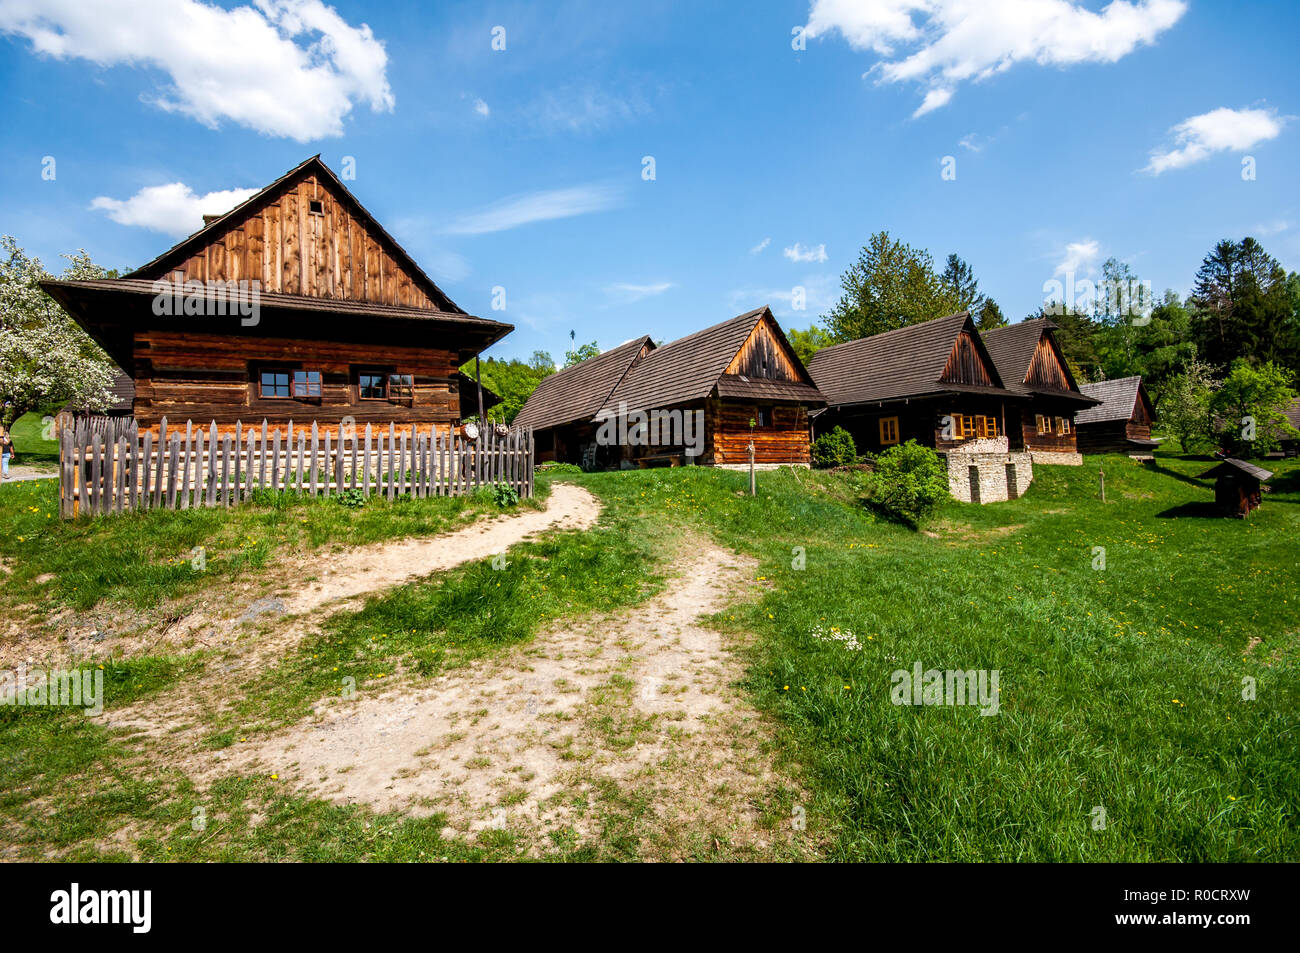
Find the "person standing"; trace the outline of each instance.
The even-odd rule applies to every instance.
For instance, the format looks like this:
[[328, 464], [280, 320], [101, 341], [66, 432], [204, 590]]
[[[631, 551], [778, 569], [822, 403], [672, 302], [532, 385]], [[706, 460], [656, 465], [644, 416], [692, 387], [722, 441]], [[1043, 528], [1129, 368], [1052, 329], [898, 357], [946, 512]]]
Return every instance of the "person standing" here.
[[14, 446], [6, 429], [0, 426], [0, 477], [4, 480], [10, 480], [10, 475], [9, 468], [11, 459], [14, 455]]

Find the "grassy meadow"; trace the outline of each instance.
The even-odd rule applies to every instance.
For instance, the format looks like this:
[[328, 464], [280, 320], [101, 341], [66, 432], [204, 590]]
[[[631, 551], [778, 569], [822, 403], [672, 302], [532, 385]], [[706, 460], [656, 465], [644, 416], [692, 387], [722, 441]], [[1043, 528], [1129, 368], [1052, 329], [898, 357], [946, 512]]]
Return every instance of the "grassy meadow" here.
[[[760, 473], [758, 498], [747, 497], [745, 474], [697, 468], [560, 476], [589, 488], [606, 506], [594, 531], [557, 533], [514, 547], [506, 571], [474, 563], [371, 599], [360, 611], [342, 613], [276, 665], [240, 679], [234, 709], [206, 726], [205, 745], [217, 748], [300, 719], [343, 668], [365, 686], [400, 668], [430, 677], [465, 660], [525, 643], [543, 627], [592, 612], [632, 607], [671, 581], [670, 553], [705, 537], [757, 559], [761, 601], [737, 603], [711, 620], [720, 629], [752, 634], [740, 693], [771, 718], [779, 768], [804, 791], [808, 834], [830, 860], [983, 860], [1188, 861], [1283, 860], [1300, 856], [1300, 654], [1297, 649], [1300, 464], [1281, 461], [1262, 509], [1245, 521], [1207, 516], [1212, 490], [1195, 477], [1211, 463], [1162, 453], [1154, 465], [1090, 456], [1082, 468], [1038, 467], [1032, 489], [1020, 500], [980, 507], [950, 503], [914, 529], [887, 522], [863, 505], [866, 478], [858, 471]], [[123, 858], [123, 838], [145, 859], [466, 860], [513, 858], [522, 849], [505, 830], [466, 841], [444, 837], [439, 819], [382, 815], [299, 797], [266, 778], [229, 778], [201, 795], [181, 772], [150, 762], [146, 750], [77, 713], [0, 708], [0, 839], [17, 857]], [[0, 511], [9, 530], [0, 539], [11, 605], [150, 606], [271, 570], [314, 549], [449, 529], [491, 506], [480, 501], [374, 501], [361, 509], [290, 499], [221, 511], [161, 512], [62, 524], [54, 514], [52, 483], [0, 487]], [[999, 671], [998, 711], [891, 704], [891, 672], [922, 668]], [[214, 659], [199, 654], [115, 660], [106, 666], [107, 708], [183, 686]], [[636, 859], [635, 846], [575, 845], [560, 836], [549, 855], [555, 859]], [[194, 546], [205, 546], [211, 571], [196, 581], [187, 566]], [[190, 824], [196, 806], [217, 820], [200, 836]], [[1105, 466], [1107, 502], [1098, 500], [1098, 471]]]

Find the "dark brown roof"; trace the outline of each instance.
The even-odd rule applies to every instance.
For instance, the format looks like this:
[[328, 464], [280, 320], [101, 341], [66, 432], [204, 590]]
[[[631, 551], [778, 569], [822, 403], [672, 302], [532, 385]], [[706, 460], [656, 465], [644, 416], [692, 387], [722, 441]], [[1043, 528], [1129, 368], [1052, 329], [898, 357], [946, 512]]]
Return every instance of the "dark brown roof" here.
[[317, 154], [307, 159], [224, 215], [214, 216], [210, 222], [206, 215], [204, 226], [150, 262], [123, 277], [129, 279], [149, 279], [163, 277], [228, 228], [273, 200], [294, 180], [313, 174], [323, 178], [352, 208], [352, 212], [372, 230], [376, 238], [434, 302], [440, 304], [437, 310], [455, 313], [465, 313], [428, 276], [409, 255], [342, 183]]
[[135, 386], [132, 377], [123, 370], [117, 369], [111, 388], [113, 399], [105, 411], [109, 413], [132, 413], [135, 394]]
[[[958, 391], [1007, 395], [1000, 377], [968, 312], [954, 314], [822, 349], [814, 354], [809, 364], [809, 370], [817, 387], [832, 406], [892, 400]], [[973, 332], [972, 339], [987, 365], [994, 387], [940, 382], [961, 330], [968, 328]]]
[[[668, 408], [710, 396], [728, 368], [760, 321], [772, 312], [764, 306], [659, 347], [635, 364], [623, 380], [604, 402], [600, 415]], [[824, 400], [814, 387], [804, 384], [789, 398], [820, 403]], [[794, 355], [774, 319], [772, 324], [788, 352]], [[725, 386], [742, 389], [746, 382], [738, 378]], [[751, 389], [733, 396], [760, 396]], [[777, 393], [762, 396], [778, 397]]]
[[1142, 382], [1140, 375], [1080, 385], [1080, 390], [1084, 395], [1102, 401], [1097, 405], [1076, 413], [1075, 425], [1100, 423], [1127, 420], [1132, 416]]
[[1300, 430], [1300, 397], [1297, 397], [1284, 412], [1292, 427]]
[[782, 400], [793, 400], [814, 405], [821, 405], [825, 403], [825, 398], [813, 385], [799, 382], [760, 379], [734, 374], [723, 374], [717, 381], [718, 397], [725, 397]]
[[544, 378], [525, 403], [515, 418], [514, 425], [536, 430], [559, 426], [581, 420], [590, 420], [622, 379], [644, 346], [655, 347], [649, 336], [641, 336]]
[[1247, 475], [1261, 481], [1266, 481], [1272, 477], [1273, 473], [1254, 465], [1236, 458], [1225, 458], [1221, 463], [1202, 474], [1198, 478], [1203, 479], [1222, 476], [1235, 472]]
[[[261, 308], [303, 313], [329, 314], [360, 319], [408, 320], [428, 323], [432, 327], [455, 328], [466, 333], [460, 360], [487, 347], [513, 330], [513, 325], [469, 315], [462, 311], [446, 312], [430, 309], [259, 291], [257, 301]], [[63, 306], [118, 364], [131, 368], [133, 360], [131, 335], [123, 332], [112, 338], [104, 335], [97, 316], [111, 315], [120, 324], [125, 312], [122, 306], [125, 300], [135, 299], [137, 307], [147, 307], [158, 292], [154, 280], [123, 278], [69, 281], [49, 280], [41, 282], [41, 287]], [[218, 301], [217, 283], [202, 283], [202, 293], [207, 300]], [[232, 294], [225, 299], [228, 307], [239, 299]], [[183, 293], [188, 296], [192, 293], [187, 286]]]

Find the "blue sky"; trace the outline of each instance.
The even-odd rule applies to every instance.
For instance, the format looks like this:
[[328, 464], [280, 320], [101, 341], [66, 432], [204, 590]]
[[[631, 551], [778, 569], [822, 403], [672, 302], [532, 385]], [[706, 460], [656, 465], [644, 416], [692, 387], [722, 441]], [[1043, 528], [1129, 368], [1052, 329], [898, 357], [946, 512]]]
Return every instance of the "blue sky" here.
[[[666, 341], [768, 302], [786, 326], [806, 327], [837, 298], [839, 276], [878, 229], [944, 257], [954, 250], [972, 264], [982, 289], [1015, 321], [1039, 306], [1044, 284], [1071, 268], [1083, 279], [1114, 255], [1155, 286], [1187, 292], [1199, 261], [1218, 239], [1253, 234], [1289, 269], [1300, 267], [1300, 110], [1294, 40], [1300, 33], [1300, 5], [1158, 1], [1111, 4], [1045, 0], [715, 3], [458, 3], [381, 5], [313, 0], [264, 0], [244, 6], [186, 0], [86, 3], [62, 0], [0, 0], [0, 75], [6, 121], [0, 124], [0, 228], [57, 271], [60, 254], [84, 247], [102, 265], [125, 268], [148, 261], [195, 227], [199, 210], [220, 211], [316, 152], [336, 171], [355, 157], [354, 193], [462, 308], [517, 325], [490, 353], [523, 357], [540, 348], [560, 358], [573, 332], [606, 348], [643, 332]], [[505, 312], [492, 311], [492, 289], [505, 288]], [[806, 309], [792, 309], [794, 287], [806, 288]], [[494, 27], [504, 27], [505, 50], [493, 50]], [[55, 158], [55, 178], [41, 177], [45, 156]], [[654, 157], [654, 180], [643, 178], [643, 157]], [[944, 156], [954, 159], [955, 178], [943, 178]], [[1254, 179], [1242, 178], [1245, 156], [1253, 159]]]

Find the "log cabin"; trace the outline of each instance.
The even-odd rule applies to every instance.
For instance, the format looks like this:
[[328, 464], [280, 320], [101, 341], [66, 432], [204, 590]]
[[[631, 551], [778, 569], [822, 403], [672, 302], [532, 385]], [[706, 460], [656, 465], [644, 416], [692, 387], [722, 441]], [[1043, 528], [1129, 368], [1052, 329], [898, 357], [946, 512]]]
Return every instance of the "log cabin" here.
[[950, 490], [961, 501], [986, 503], [1020, 496], [1032, 480], [1032, 458], [1022, 449], [1013, 448], [1008, 437], [1008, 420], [1018, 423], [1017, 410], [1024, 397], [1007, 389], [969, 313], [962, 312], [818, 350], [808, 365], [814, 382], [829, 402], [826, 411], [816, 416], [816, 433], [824, 433], [839, 425], [851, 433], [859, 452], [879, 453], [911, 439], [944, 455], [948, 463]]
[[649, 337], [641, 337], [560, 372], [542, 382], [516, 418], [515, 424], [534, 427], [539, 458], [592, 466], [642, 467], [693, 464], [723, 467], [748, 467], [751, 441], [756, 467], [807, 466], [810, 461], [809, 409], [826, 403], [768, 308], [764, 306], [657, 348]]
[[1039, 318], [982, 332], [981, 336], [1007, 390], [1023, 399], [1008, 405], [1006, 428], [1010, 448], [1027, 450], [1035, 464], [1081, 464], [1074, 424], [1076, 412], [1099, 403], [1081, 392], [1052, 332], [1056, 326], [1047, 318]]
[[316, 155], [225, 214], [205, 217], [205, 226], [141, 268], [117, 279], [42, 282], [43, 286], [130, 376], [134, 387], [133, 413], [141, 429], [157, 431], [161, 420], [215, 422], [221, 431], [266, 419], [275, 430], [292, 421], [313, 421], [334, 432], [343, 423], [451, 428], [478, 406], [464, 407], [462, 370], [478, 353], [510, 332], [513, 326], [467, 314], [430, 279]]
[[1160, 442], [1151, 438], [1151, 425], [1154, 420], [1154, 409], [1139, 375], [1081, 385], [1081, 393], [1100, 402], [1076, 414], [1077, 441], [1079, 450], [1084, 453], [1121, 453], [1142, 456], [1149, 455]]

